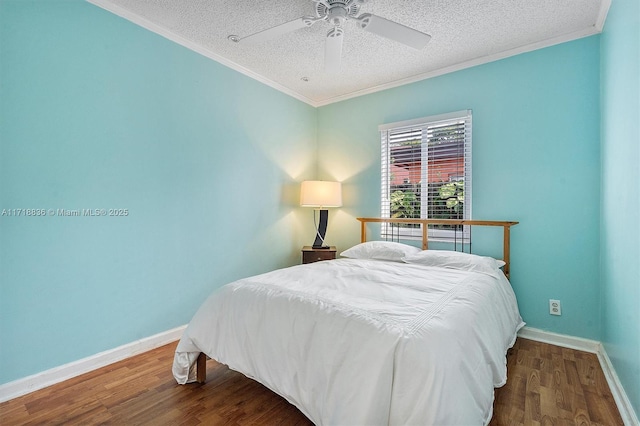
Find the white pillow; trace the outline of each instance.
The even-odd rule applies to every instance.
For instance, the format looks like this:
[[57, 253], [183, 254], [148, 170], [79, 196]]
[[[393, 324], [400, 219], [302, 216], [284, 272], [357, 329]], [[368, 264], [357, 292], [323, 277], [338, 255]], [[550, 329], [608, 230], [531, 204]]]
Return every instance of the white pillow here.
[[402, 262], [405, 257], [419, 253], [421, 249], [417, 247], [401, 243], [385, 241], [372, 241], [358, 244], [344, 251], [340, 254], [343, 257], [358, 259], [368, 259], [385, 260]]
[[452, 251], [438, 250], [425, 250], [413, 255], [405, 256], [402, 260], [407, 263], [428, 266], [435, 266], [475, 272], [480, 272], [494, 275], [500, 267], [504, 265], [504, 262], [493, 258], [466, 253]]

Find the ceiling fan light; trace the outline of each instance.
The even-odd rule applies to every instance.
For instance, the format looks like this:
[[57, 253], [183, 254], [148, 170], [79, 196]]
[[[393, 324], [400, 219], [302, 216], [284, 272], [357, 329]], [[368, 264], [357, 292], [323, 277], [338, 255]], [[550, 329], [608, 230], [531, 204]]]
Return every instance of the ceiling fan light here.
[[348, 16], [348, 12], [346, 8], [341, 5], [332, 5], [332, 7], [328, 10], [327, 17], [328, 22], [335, 26], [339, 26], [343, 25], [346, 20]]

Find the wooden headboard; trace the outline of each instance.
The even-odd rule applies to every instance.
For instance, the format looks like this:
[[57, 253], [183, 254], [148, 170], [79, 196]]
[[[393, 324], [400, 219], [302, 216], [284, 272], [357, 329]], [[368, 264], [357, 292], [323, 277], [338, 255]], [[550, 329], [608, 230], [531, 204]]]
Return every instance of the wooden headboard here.
[[414, 225], [420, 224], [422, 229], [422, 249], [427, 251], [429, 242], [428, 237], [428, 225], [486, 226], [499, 227], [503, 227], [503, 260], [505, 263], [503, 270], [506, 277], [510, 279], [510, 227], [518, 224], [520, 222], [508, 221], [463, 220], [447, 219], [416, 219], [384, 218], [357, 218], [361, 223], [361, 242], [366, 242], [367, 227], [367, 223], [415, 224]]

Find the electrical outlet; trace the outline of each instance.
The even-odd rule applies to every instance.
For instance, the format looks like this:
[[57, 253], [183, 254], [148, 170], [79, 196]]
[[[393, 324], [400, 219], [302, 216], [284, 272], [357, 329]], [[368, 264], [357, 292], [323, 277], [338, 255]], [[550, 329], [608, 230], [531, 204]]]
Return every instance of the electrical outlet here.
[[558, 300], [550, 299], [549, 302], [549, 313], [552, 315], [556, 315], [560, 316], [562, 314], [561, 311], [561, 302]]

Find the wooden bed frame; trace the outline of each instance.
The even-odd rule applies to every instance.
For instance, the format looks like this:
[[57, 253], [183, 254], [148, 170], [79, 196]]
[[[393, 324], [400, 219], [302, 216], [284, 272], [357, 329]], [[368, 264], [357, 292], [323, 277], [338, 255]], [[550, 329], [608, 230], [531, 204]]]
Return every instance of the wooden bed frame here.
[[[510, 227], [518, 224], [520, 222], [508, 221], [461, 220], [441, 219], [405, 219], [383, 218], [357, 218], [361, 223], [361, 242], [367, 242], [367, 223], [413, 224], [418, 224], [422, 225], [422, 249], [427, 251], [429, 242], [428, 237], [428, 225], [451, 225], [484, 226], [503, 227], [503, 260], [505, 264], [503, 271], [506, 277], [510, 278]], [[203, 384], [206, 380], [206, 362], [208, 358], [204, 353], [200, 353], [197, 359], [196, 366], [196, 382]]]
[[427, 250], [429, 245], [428, 232], [428, 225], [488, 226], [499, 227], [503, 228], [503, 260], [505, 264], [503, 271], [506, 277], [510, 279], [510, 227], [518, 224], [520, 222], [508, 221], [465, 220], [439, 219], [412, 219], [390, 218], [357, 218], [361, 223], [361, 242], [367, 242], [367, 223], [413, 224], [420, 224], [422, 233], [422, 250]]

